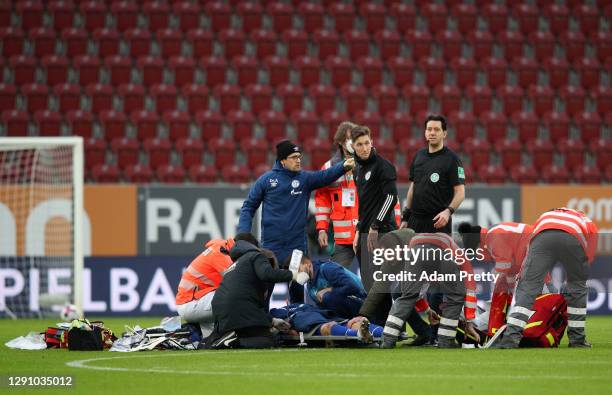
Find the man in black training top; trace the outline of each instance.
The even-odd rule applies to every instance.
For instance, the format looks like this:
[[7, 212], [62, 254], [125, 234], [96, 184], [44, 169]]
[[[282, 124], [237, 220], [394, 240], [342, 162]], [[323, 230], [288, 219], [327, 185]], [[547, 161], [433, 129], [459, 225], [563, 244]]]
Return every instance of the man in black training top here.
[[445, 117], [441, 115], [429, 115], [425, 122], [425, 137], [428, 142], [428, 146], [418, 151], [415, 155], [411, 164], [409, 177], [411, 182], [407, 195], [407, 201], [406, 206], [402, 213], [402, 220], [401, 227], [408, 227], [419, 233], [428, 233], [443, 232], [450, 235], [452, 231], [452, 215], [460, 205], [465, 197], [465, 174], [462, 163], [456, 153], [444, 146], [444, 140], [447, 136], [447, 122]]
[[[358, 213], [359, 219], [353, 244], [359, 262], [361, 278], [365, 288], [368, 292], [373, 282], [373, 277], [374, 268], [371, 262], [370, 254], [377, 245], [379, 234], [383, 234], [397, 229], [397, 223], [395, 218], [394, 209], [398, 199], [396, 181], [396, 169], [389, 161], [377, 154], [372, 142], [370, 129], [365, 126], [356, 126], [351, 131], [351, 137], [355, 153], [356, 165], [354, 173], [359, 203]], [[365, 249], [363, 243], [367, 243], [367, 252]]]

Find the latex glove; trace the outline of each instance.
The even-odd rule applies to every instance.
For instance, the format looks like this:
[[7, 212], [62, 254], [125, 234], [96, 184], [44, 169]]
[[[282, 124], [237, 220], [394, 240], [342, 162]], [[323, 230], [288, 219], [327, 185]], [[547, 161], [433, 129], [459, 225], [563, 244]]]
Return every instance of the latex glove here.
[[306, 284], [309, 280], [310, 278], [308, 274], [309, 273], [301, 272], [292, 272], [293, 276], [293, 281], [295, 281], [299, 284], [302, 285]]
[[434, 310], [430, 308], [427, 312], [430, 325], [438, 325], [440, 321], [440, 317]]
[[353, 157], [346, 159], [344, 162], [344, 169], [345, 171], [349, 171], [353, 169], [355, 165], [355, 159]]
[[328, 242], [328, 236], [327, 231], [323, 230], [319, 230], [318, 235], [318, 241], [321, 248], [325, 248], [328, 247], [329, 243]]
[[477, 331], [476, 331], [472, 322], [470, 321], [469, 320], [466, 324], [466, 326], [465, 331], [466, 329], [466, 334], [473, 338], [476, 342], [480, 342], [480, 336]]
[[276, 318], [272, 318], [272, 326], [277, 329], [281, 331], [286, 331], [290, 329], [290, 324], [286, 321], [282, 319]]

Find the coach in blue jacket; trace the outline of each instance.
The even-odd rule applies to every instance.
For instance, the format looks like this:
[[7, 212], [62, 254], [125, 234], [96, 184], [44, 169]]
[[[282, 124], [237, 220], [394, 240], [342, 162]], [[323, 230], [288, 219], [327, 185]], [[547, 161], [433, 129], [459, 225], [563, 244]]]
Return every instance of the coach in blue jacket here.
[[[301, 162], [302, 156], [300, 147], [285, 139], [277, 145], [277, 159], [272, 170], [265, 173], [255, 182], [242, 206], [239, 221], [238, 232], [251, 232], [252, 220], [257, 209], [263, 201], [262, 211], [261, 236], [262, 246], [274, 252], [281, 265], [290, 257], [293, 249], [298, 249], [307, 254], [307, 237], [306, 233], [308, 208], [311, 192], [316, 189], [324, 187], [337, 180], [340, 176], [354, 167], [354, 159], [350, 158], [328, 169], [314, 172], [302, 171]], [[290, 290], [290, 302], [303, 302], [303, 289]]]

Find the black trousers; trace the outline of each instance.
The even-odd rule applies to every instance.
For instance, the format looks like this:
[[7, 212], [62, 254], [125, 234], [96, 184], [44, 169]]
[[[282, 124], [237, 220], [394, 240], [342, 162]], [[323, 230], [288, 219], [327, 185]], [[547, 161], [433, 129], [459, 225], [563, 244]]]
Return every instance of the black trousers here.
[[278, 345], [275, 338], [270, 331], [270, 328], [266, 327], [249, 327], [236, 330], [236, 334], [238, 335], [239, 343], [239, 348], [272, 348]]
[[417, 233], [435, 233], [440, 232], [452, 235], [452, 217], [450, 217], [448, 223], [442, 228], [435, 228], [433, 219], [436, 215], [430, 216], [422, 216], [411, 214], [408, 221], [408, 227], [412, 229]]

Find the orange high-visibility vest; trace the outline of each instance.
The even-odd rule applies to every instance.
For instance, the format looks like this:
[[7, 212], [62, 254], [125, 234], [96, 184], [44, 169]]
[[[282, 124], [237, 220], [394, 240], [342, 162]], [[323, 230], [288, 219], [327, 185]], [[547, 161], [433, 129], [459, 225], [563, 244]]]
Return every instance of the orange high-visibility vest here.
[[481, 236], [483, 248], [490, 253], [495, 263], [495, 268], [497, 272], [506, 274], [510, 278], [515, 277], [520, 271], [527, 252], [527, 248], [533, 234], [534, 227], [528, 224], [512, 222], [502, 222], [489, 229], [486, 234]]
[[192, 261], [182, 275], [175, 301], [176, 305], [184, 304], [199, 299], [218, 288], [223, 278], [222, 273], [233, 263], [228, 253], [234, 244], [234, 239], [225, 240], [215, 239], [210, 241], [205, 245], [206, 249]]

